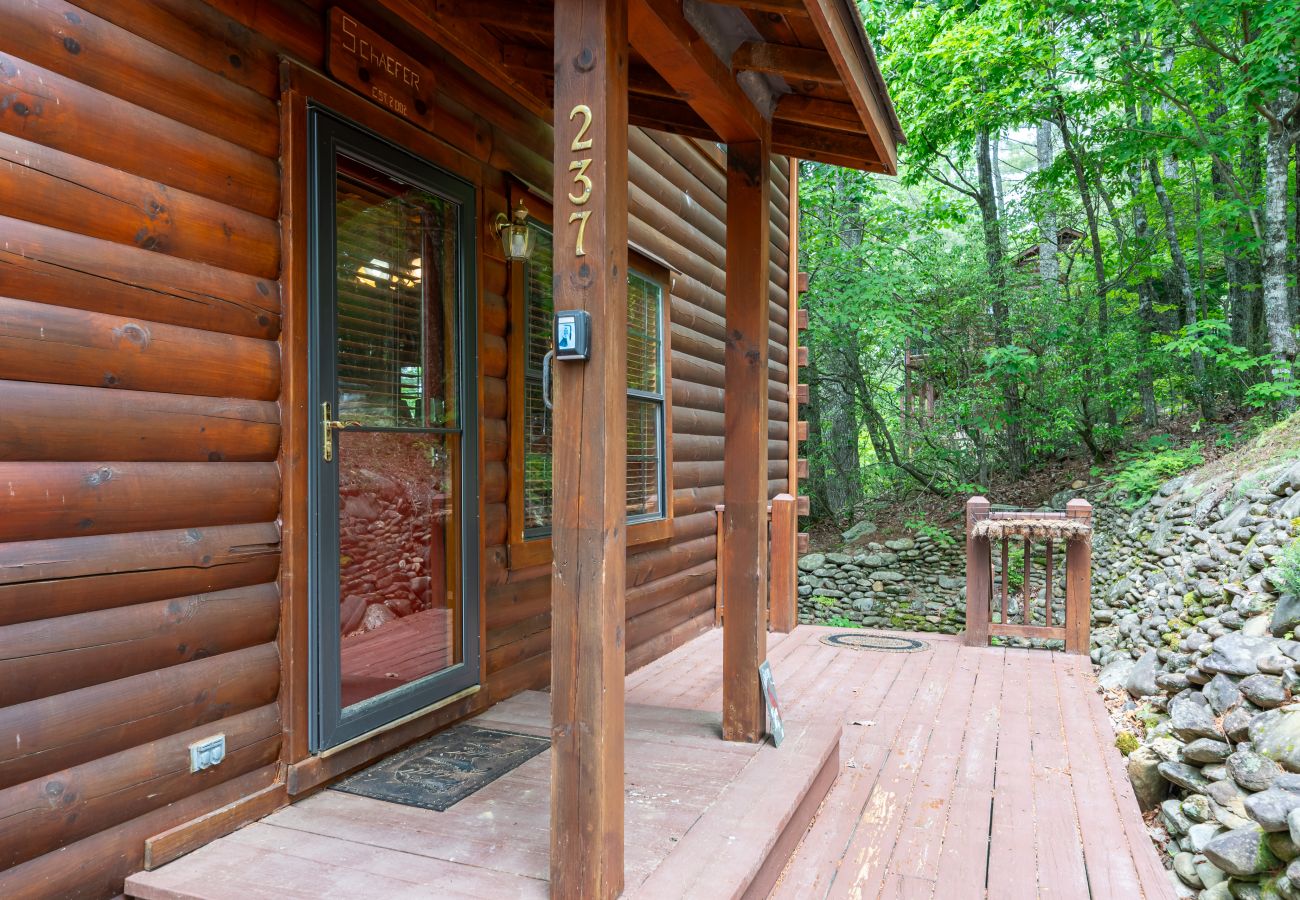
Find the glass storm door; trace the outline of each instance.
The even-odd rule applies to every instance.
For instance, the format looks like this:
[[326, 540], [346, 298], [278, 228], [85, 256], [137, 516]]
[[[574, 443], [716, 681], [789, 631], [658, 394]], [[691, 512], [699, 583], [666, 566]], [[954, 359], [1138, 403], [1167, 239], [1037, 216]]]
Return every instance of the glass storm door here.
[[309, 417], [314, 432], [313, 491], [314, 748], [326, 749], [432, 704], [478, 682], [477, 515], [473, 316], [468, 303], [473, 284], [474, 195], [472, 186], [320, 109], [310, 114], [312, 246], [313, 405]]

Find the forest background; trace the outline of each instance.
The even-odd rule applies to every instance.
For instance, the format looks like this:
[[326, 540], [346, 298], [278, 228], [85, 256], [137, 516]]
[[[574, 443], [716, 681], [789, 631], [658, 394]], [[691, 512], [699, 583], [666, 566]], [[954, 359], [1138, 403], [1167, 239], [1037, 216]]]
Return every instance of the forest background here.
[[838, 531], [863, 518], [939, 502], [960, 511], [960, 493], [1015, 494], [1013, 487], [1065, 460], [1106, 469], [1136, 495], [1295, 410], [1299, 399], [1296, 326], [1300, 318], [1300, 183], [1300, 0], [859, 0], [907, 136], [897, 180], [801, 162], [801, 254], [808, 278], [809, 480], [813, 524]]

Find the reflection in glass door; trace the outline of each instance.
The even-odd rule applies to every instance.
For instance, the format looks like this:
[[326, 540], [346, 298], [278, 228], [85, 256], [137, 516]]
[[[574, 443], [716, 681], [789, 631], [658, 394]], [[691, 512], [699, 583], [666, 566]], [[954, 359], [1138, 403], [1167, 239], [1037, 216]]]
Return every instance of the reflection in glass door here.
[[478, 681], [478, 632], [476, 587], [476, 509], [474, 443], [472, 320], [466, 309], [472, 277], [473, 193], [471, 186], [320, 110], [313, 111], [313, 341], [318, 447], [314, 483], [315, 524], [313, 592], [316, 748], [331, 746], [433, 703]]

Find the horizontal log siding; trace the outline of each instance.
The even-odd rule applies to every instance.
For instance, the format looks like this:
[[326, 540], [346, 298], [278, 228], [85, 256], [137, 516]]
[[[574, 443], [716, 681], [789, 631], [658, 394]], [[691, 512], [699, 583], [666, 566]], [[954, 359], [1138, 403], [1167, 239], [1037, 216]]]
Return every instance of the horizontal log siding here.
[[[276, 462], [282, 434], [280, 333], [282, 317], [278, 98], [280, 53], [322, 66], [325, 4], [292, 0], [0, 0], [0, 81], [10, 102], [0, 110], [0, 431], [0, 481], [9, 488], [0, 527], [0, 733], [22, 738], [0, 746], [0, 871], [0, 897], [113, 896], [127, 873], [142, 867], [145, 839], [268, 786], [284, 745], [278, 640], [281, 481]], [[675, 517], [667, 540], [630, 549], [627, 606], [628, 668], [643, 665], [712, 626], [716, 577], [716, 502], [721, 498], [722, 350], [725, 333], [725, 177], [715, 157], [687, 138], [633, 128], [630, 138], [631, 240], [675, 269], [671, 317]], [[480, 237], [480, 359], [485, 690], [459, 709], [472, 710], [549, 681], [550, 566], [510, 569], [505, 546], [508, 528], [510, 328], [507, 270], [496, 246]], [[511, 176], [549, 186], [551, 127], [407, 35], [392, 36], [424, 57], [438, 74], [438, 134], [478, 164], [483, 216], [505, 208]], [[787, 484], [787, 162], [773, 163], [769, 480], [773, 494]], [[181, 765], [188, 742], [218, 730], [231, 741], [229, 761], [196, 777]]]
[[[0, 0], [0, 259], [0, 736], [0, 897], [113, 896], [127, 873], [141, 867], [145, 839], [271, 784], [281, 750], [279, 623], [280, 491], [280, 275], [278, 63], [272, 47], [195, 2]], [[227, 736], [227, 759], [202, 773], [189, 773], [188, 743], [219, 732]]]

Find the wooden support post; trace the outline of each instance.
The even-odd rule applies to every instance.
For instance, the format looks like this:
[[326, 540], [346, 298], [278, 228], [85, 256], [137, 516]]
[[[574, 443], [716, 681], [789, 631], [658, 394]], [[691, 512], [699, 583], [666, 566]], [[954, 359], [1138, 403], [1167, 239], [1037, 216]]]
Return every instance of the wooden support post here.
[[[989, 538], [974, 537], [973, 528], [974, 522], [987, 517], [990, 510], [990, 502], [982, 496], [971, 497], [966, 506], [966, 521], [967, 543], [966, 551], [967, 585], [965, 645], [984, 647], [988, 645], [989, 631], [991, 584], [991, 550]], [[1006, 578], [1007, 574], [1004, 568], [1002, 578]]]
[[770, 609], [770, 631], [788, 634], [798, 625], [797, 571], [796, 567], [797, 529], [796, 500], [789, 493], [781, 493], [772, 500], [770, 576], [771, 580]]
[[[1084, 538], [1076, 538], [1068, 541], [1066, 555], [1066, 588], [1065, 607], [1066, 629], [1065, 648], [1067, 653], [1086, 655], [1090, 652], [1091, 576], [1091, 536]], [[1074, 499], [1067, 503], [1067, 517], [1071, 519], [1083, 519], [1091, 524], [1092, 512], [1091, 504], [1083, 499]]]
[[555, 36], [554, 308], [584, 310], [591, 315], [592, 347], [590, 360], [557, 362], [554, 383], [554, 498], [551, 634], [552, 650], [551, 897], [602, 900], [620, 895], [624, 881], [624, 716], [626, 545], [626, 480], [627, 138], [627, 0], [555, 0], [555, 19], [565, 24]]
[[765, 738], [766, 720], [758, 669], [766, 657], [768, 450], [769, 231], [770, 211], [769, 147], [767, 138], [756, 142], [730, 143], [727, 148], [727, 208], [724, 463], [724, 536], [723, 735], [726, 740], [756, 742]]

